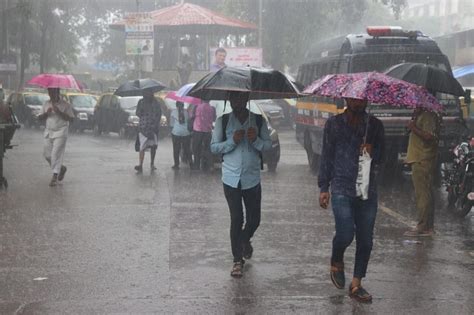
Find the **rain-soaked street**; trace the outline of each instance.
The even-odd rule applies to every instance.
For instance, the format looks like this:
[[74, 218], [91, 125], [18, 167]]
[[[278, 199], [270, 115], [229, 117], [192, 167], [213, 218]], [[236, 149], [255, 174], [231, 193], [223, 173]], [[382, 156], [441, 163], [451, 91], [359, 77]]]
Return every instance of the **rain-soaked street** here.
[[[472, 314], [474, 310], [473, 293], [474, 250], [473, 215], [461, 220], [448, 213], [440, 200], [436, 212], [436, 236], [415, 243], [402, 236], [415, 214], [410, 181], [396, 183], [397, 190], [383, 189], [380, 193], [382, 207], [379, 212], [375, 232], [375, 243], [365, 286], [374, 296], [373, 304], [365, 305], [352, 301], [345, 290], [336, 289], [328, 277], [333, 221], [331, 211], [319, 209], [316, 179], [308, 170], [305, 152], [294, 139], [294, 131], [281, 131], [282, 159], [275, 174], [264, 172], [262, 180], [263, 194], [262, 223], [254, 238], [254, 256], [246, 265], [243, 279], [232, 279], [229, 274], [232, 262], [228, 229], [229, 217], [218, 169], [209, 174], [191, 171], [185, 166], [178, 172], [172, 171], [171, 138], [161, 140], [158, 152], [158, 170], [150, 175], [146, 156], [144, 174], [137, 176], [133, 170], [137, 158], [132, 141], [119, 139], [116, 134], [94, 137], [90, 133], [70, 135], [65, 160], [68, 170], [64, 183], [56, 187], [48, 187], [49, 169], [42, 157], [42, 132], [21, 129], [13, 140], [21, 145], [7, 152], [5, 174], [9, 181], [8, 191], [0, 192], [0, 314], [61, 313], [81, 314], [118, 313], [193, 313], [197, 314], [252, 313], [322, 313]], [[348, 275], [352, 272], [354, 246], [350, 246], [346, 256]]]

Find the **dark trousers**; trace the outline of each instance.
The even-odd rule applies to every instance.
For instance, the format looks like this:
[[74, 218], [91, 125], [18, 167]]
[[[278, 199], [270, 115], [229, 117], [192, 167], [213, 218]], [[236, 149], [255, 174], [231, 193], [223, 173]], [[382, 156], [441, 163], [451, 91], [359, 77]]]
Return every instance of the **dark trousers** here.
[[354, 277], [361, 278], [365, 277], [370, 256], [373, 244], [373, 232], [377, 210], [377, 197], [364, 201], [359, 198], [336, 194], [332, 196], [332, 206], [335, 219], [336, 233], [333, 240], [333, 245], [331, 263], [341, 263], [344, 259], [344, 253], [346, 249], [352, 242], [355, 234], [356, 240], [356, 250], [354, 272]]
[[183, 162], [190, 162], [191, 158], [190, 148], [191, 136], [178, 136], [172, 135], [173, 151], [174, 164], [175, 166], [179, 166], [180, 157], [181, 149], [183, 150]]
[[212, 135], [212, 133], [208, 132], [203, 132], [193, 131], [192, 140], [193, 151], [194, 159], [193, 165], [195, 169], [201, 168], [201, 162], [202, 164], [202, 169], [207, 169], [211, 166], [212, 160], [212, 155], [210, 151], [210, 146]]
[[[234, 258], [234, 262], [238, 262], [242, 260], [243, 255], [242, 250], [242, 244], [249, 242], [260, 224], [261, 214], [261, 185], [259, 184], [252, 188], [244, 190], [240, 189], [240, 183], [238, 188], [234, 188], [225, 184], [224, 185], [224, 193], [229, 207], [231, 219], [230, 234], [232, 253]], [[244, 221], [242, 198], [245, 205], [245, 216], [246, 220], [245, 227], [242, 229]]]

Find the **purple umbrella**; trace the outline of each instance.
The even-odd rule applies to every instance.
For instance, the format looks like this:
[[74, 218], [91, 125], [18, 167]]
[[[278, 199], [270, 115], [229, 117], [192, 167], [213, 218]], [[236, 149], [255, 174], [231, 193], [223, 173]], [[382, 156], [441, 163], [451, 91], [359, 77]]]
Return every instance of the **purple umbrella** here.
[[315, 81], [303, 91], [306, 93], [329, 97], [363, 99], [376, 104], [384, 104], [396, 106], [404, 106], [413, 108], [420, 107], [434, 111], [442, 111], [442, 106], [438, 100], [423, 87], [412, 84], [402, 80], [399, 80], [377, 72], [363, 72], [365, 73], [342, 74], [332, 74]]

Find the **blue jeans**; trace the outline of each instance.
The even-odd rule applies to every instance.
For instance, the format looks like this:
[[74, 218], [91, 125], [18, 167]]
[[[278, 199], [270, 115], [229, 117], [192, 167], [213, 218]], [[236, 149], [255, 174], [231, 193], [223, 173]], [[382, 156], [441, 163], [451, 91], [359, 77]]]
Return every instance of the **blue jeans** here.
[[359, 278], [365, 277], [368, 264], [373, 244], [373, 232], [377, 210], [377, 196], [365, 201], [356, 197], [352, 197], [336, 194], [332, 196], [332, 205], [335, 221], [336, 233], [333, 240], [333, 245], [331, 263], [342, 263], [344, 259], [344, 253], [346, 249], [352, 242], [355, 234], [356, 238], [356, 250], [354, 271], [353, 276]]

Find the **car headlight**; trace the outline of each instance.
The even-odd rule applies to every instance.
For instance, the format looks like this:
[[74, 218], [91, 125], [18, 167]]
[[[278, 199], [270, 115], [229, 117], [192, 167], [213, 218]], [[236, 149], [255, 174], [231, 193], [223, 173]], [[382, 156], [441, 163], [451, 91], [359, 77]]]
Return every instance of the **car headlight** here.
[[33, 109], [31, 112], [33, 115], [37, 117], [37, 116], [41, 115], [42, 110], [40, 109]]
[[139, 122], [139, 118], [138, 116], [130, 115], [128, 118], [128, 123], [134, 124], [138, 124]]
[[167, 126], [167, 120], [166, 116], [162, 115], [160, 121], [160, 125], [163, 126]]
[[83, 112], [79, 113], [78, 112], [77, 118], [80, 120], [88, 120], [88, 116], [87, 113], [81, 113]]

